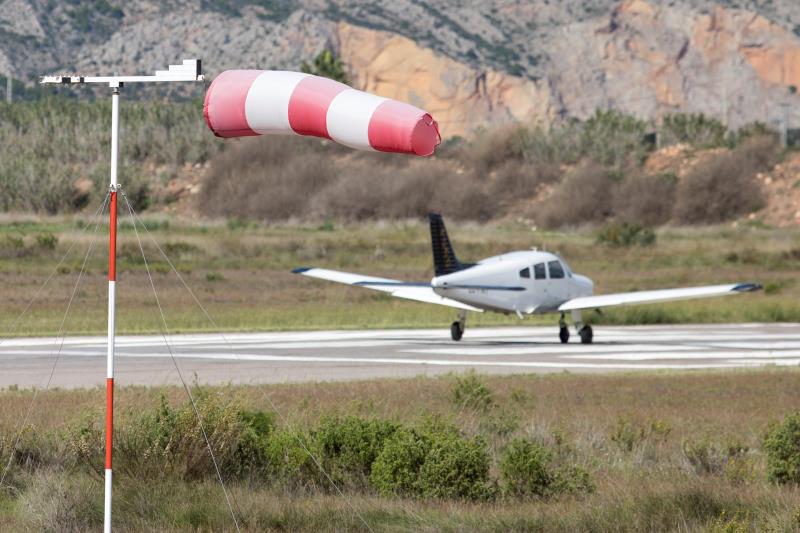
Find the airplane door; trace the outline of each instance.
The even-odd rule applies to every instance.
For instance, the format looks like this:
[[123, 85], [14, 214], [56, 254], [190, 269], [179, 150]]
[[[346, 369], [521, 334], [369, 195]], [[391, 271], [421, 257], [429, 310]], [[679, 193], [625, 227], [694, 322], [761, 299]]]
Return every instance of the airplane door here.
[[549, 281], [547, 278], [546, 267], [545, 263], [538, 263], [533, 266], [534, 292], [538, 305], [544, 305], [546, 306], [550, 304], [549, 287]]
[[566, 270], [559, 260], [555, 260], [547, 262], [547, 267], [549, 275], [547, 282], [547, 292], [548, 304], [555, 307], [565, 301], [569, 300], [569, 290], [568, 281], [566, 278]]

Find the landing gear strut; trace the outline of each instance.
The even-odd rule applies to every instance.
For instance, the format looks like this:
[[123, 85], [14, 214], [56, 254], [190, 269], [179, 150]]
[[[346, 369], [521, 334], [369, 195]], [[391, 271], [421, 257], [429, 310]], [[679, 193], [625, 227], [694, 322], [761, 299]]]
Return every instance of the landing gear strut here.
[[456, 341], [460, 341], [462, 337], [465, 330], [466, 316], [466, 311], [460, 311], [459, 314], [459, 319], [451, 324], [451, 336], [452, 340]]
[[562, 312], [559, 322], [559, 338], [562, 344], [568, 343], [570, 335], [565, 319], [565, 316]]

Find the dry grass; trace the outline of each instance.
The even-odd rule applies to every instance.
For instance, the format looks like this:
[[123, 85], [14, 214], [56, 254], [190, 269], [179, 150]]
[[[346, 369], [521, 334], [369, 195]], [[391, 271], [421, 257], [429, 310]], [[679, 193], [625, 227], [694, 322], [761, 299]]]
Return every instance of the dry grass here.
[[[793, 531], [800, 504], [800, 493], [796, 488], [772, 486], [765, 481], [761, 439], [769, 423], [797, 410], [800, 405], [797, 370], [779, 370], [611, 375], [573, 375], [478, 377], [491, 392], [494, 406], [486, 411], [466, 409], [453, 401], [454, 378], [367, 381], [363, 382], [224, 387], [220, 390], [249, 408], [269, 410], [267, 394], [297, 427], [308, 428], [330, 413], [375, 416], [415, 425], [429, 416], [439, 416], [456, 424], [466, 434], [487, 437], [494, 457], [515, 434], [544, 441], [589, 470], [597, 487], [595, 494], [546, 501], [502, 499], [492, 504], [386, 498], [358, 492], [343, 498], [320, 494], [283, 493], [279, 488], [257, 483], [233, 484], [233, 491], [245, 530], [320, 530], [365, 529], [349, 506], [353, 505], [375, 530], [486, 531], [705, 531], [710, 525], [744, 520], [747, 530]], [[27, 528], [97, 527], [102, 480], [83, 470], [52, 471], [35, 469], [29, 473], [13, 471], [18, 493], [0, 492], [0, 523], [6, 531]], [[147, 481], [121, 474], [117, 477], [118, 527], [133, 530], [231, 529], [221, 492], [213, 481], [186, 483], [173, 480]], [[32, 424], [37, 432], [58, 431], [88, 417], [101, 421], [102, 390], [52, 391], [41, 394]], [[734, 442], [745, 449], [746, 469], [698, 474], [686, 458], [684, 443], [703, 439], [722, 447]], [[178, 388], [154, 389], [131, 387], [118, 391], [118, 421], [123, 425], [135, 413], [154, 406], [163, 392], [171, 402], [184, 401]], [[31, 391], [0, 392], [0, 429], [13, 427], [30, 397]], [[633, 432], [632, 447], [625, 446], [623, 427], [645, 428], [644, 433]], [[78, 507], [58, 505], [64, 498]]]
[[[202, 225], [173, 221], [169, 226], [150, 219], [155, 238], [164, 246], [183, 276], [221, 327], [230, 330], [257, 330], [378, 327], [444, 327], [452, 321], [451, 309], [402, 301], [371, 291], [313, 280], [289, 273], [297, 266], [318, 266], [406, 280], [429, 280], [432, 274], [428, 226], [418, 222], [310, 226], [306, 225]], [[534, 232], [524, 223], [479, 225], [451, 223], [449, 228], [458, 256], [467, 261], [513, 250], [539, 246], [562, 253], [574, 270], [594, 278], [597, 292], [608, 292], [725, 282], [756, 281], [768, 287], [764, 293], [735, 298], [610, 310], [597, 320], [618, 323], [665, 322], [800, 321], [800, 287], [795, 276], [800, 264], [800, 235], [796, 231], [751, 228], [659, 229], [657, 243], [649, 247], [609, 247], [596, 243], [594, 232]], [[0, 254], [0, 279], [5, 303], [0, 310], [0, 330], [5, 335], [55, 334], [91, 237], [81, 233], [73, 219], [43, 219], [28, 222], [0, 224], [0, 249], [7, 235], [24, 240], [20, 257]], [[119, 244], [119, 332], [158, 332], [160, 323], [133, 232], [124, 222]], [[66, 325], [67, 333], [101, 333], [105, 330], [106, 262], [104, 228]], [[212, 328], [152, 245], [146, 242], [146, 250], [171, 331], [204, 331]], [[80, 241], [23, 321], [13, 325], [15, 320], [42, 284], [72, 241]], [[519, 324], [518, 319], [483, 313], [469, 319], [472, 325]], [[59, 237], [55, 251], [37, 246], [36, 236], [45, 232]], [[532, 318], [532, 322], [553, 323], [553, 317]]]

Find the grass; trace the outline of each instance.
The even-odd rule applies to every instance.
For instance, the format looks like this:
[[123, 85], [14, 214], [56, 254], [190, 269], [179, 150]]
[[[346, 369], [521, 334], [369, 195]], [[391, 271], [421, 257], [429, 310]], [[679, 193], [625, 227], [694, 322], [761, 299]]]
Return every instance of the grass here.
[[[372, 291], [309, 279], [289, 273], [296, 266], [318, 266], [408, 280], [430, 280], [432, 268], [427, 225], [414, 221], [370, 224], [282, 225], [200, 223], [153, 218], [145, 222], [221, 329], [233, 331], [345, 328], [447, 327], [454, 318], [453, 309], [403, 301]], [[612, 309], [590, 318], [593, 322], [614, 324], [704, 322], [800, 321], [800, 286], [795, 275], [800, 265], [800, 234], [797, 230], [718, 226], [704, 229], [665, 228], [658, 231], [654, 246], [613, 247], [599, 244], [593, 231], [552, 232], [534, 231], [521, 221], [504, 223], [451, 225], [450, 232], [460, 259], [473, 260], [507, 251], [537, 246], [560, 252], [575, 271], [593, 277], [597, 293], [742, 281], [757, 281], [769, 288], [764, 293], [720, 299]], [[81, 217], [8, 217], [0, 222], [0, 278], [5, 303], [0, 310], [0, 330], [6, 335], [56, 334], [93, 231]], [[118, 332], [123, 333], [157, 332], [160, 326], [149, 283], [131, 226], [123, 221], [118, 246]], [[105, 228], [101, 226], [95, 249], [64, 329], [70, 334], [102, 334], [105, 330], [106, 267]], [[145, 235], [145, 249], [171, 331], [205, 331], [213, 329]], [[55, 267], [69, 245], [78, 242], [22, 321], [13, 323]], [[488, 313], [471, 315], [470, 326], [519, 324], [517, 318]], [[528, 318], [525, 323], [554, 324], [555, 316]]]
[[[296, 427], [306, 431], [327, 416], [351, 414], [417, 425], [435, 417], [455, 424], [463, 435], [485, 438], [494, 463], [510, 439], [521, 436], [541, 441], [589, 472], [596, 487], [595, 493], [542, 500], [504, 496], [490, 503], [376, 496], [371, 490], [347, 490], [344, 498], [322, 490], [291, 490], [268, 480], [229, 481], [239, 518], [247, 531], [321, 531], [366, 530], [351, 508], [355, 508], [375, 531], [701, 531], [743, 524], [745, 531], [792, 531], [799, 527], [800, 490], [792, 486], [775, 486], [766, 481], [761, 440], [769, 424], [798, 409], [800, 398], [797, 369], [598, 375], [523, 375], [503, 377], [473, 376], [476, 386], [493, 399], [487, 408], [473, 408], [456, 399], [465, 382], [453, 377], [258, 386], [202, 387], [205, 393], [221, 395], [248, 409], [269, 411], [268, 396]], [[66, 435], [90, 421], [102, 428], [103, 389], [41, 392], [30, 424], [39, 444], [26, 448], [29, 457], [39, 457], [38, 461], [16, 461], [9, 481], [15, 490], [0, 490], [0, 530], [91, 529], [100, 525], [102, 504], [101, 464], [71, 464], [67, 450], [45, 435]], [[120, 472], [115, 476], [116, 528], [127, 531], [233, 530], [221, 491], [210, 471], [200, 481], [186, 481], [168, 476], [149, 478]], [[117, 391], [117, 425], [123, 430], [139, 413], [155, 408], [163, 394], [171, 404], [186, 402], [179, 388], [124, 387]], [[722, 448], [733, 444], [743, 451], [739, 470], [700, 471], [694, 467], [685, 443], [708, 442], [708, 446]], [[0, 436], [10, 436], [31, 397], [30, 390], [0, 391]]]

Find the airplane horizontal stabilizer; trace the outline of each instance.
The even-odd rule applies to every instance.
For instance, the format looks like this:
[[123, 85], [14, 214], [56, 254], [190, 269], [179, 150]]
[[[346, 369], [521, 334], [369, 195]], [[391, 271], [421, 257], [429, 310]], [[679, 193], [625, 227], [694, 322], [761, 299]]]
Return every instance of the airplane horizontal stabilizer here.
[[297, 268], [292, 271], [293, 273], [334, 282], [363, 287], [388, 293], [395, 297], [428, 303], [432, 303], [471, 311], [482, 312], [482, 310], [454, 300], [440, 296], [434, 292], [429, 282], [406, 282], [393, 279], [365, 276], [358, 274], [318, 268]]

